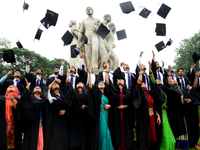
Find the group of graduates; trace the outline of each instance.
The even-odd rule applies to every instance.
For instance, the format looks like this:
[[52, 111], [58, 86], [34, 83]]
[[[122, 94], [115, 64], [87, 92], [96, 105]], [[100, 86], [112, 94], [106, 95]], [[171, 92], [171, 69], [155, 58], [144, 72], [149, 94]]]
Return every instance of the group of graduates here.
[[122, 62], [118, 68], [114, 71], [110, 71], [108, 62], [104, 61], [103, 70], [97, 75], [92, 72], [92, 65], [86, 67], [82, 64], [84, 53], [79, 52], [80, 58], [77, 71], [75, 67], [68, 67], [65, 75], [63, 69], [65, 62], [61, 60], [61, 68], [55, 67], [53, 75], [42, 77], [42, 69], [38, 68], [36, 73], [30, 71], [29, 64], [29, 60], [26, 61], [26, 72], [24, 77], [21, 77], [20, 70], [16, 70], [13, 75], [14, 80], [6, 80], [7, 77], [12, 74], [12, 71], [0, 79], [0, 150], [22, 150], [120, 150], [133, 150], [135, 146], [139, 150], [168, 150], [183, 149], [187, 150], [190, 146], [198, 148], [199, 132], [199, 126], [198, 105], [200, 105], [200, 72], [194, 72], [195, 65], [192, 65], [187, 75], [189, 78], [183, 77], [183, 68], [178, 68], [176, 77], [173, 70], [170, 65], [167, 72], [164, 68], [164, 61], [162, 67], [155, 60], [155, 54], [152, 50], [153, 56], [152, 62], [148, 61], [149, 67], [149, 75], [147, 75], [145, 65], [141, 64], [141, 60], [143, 53], [141, 51], [135, 73], [129, 73], [130, 69], [129, 65]]

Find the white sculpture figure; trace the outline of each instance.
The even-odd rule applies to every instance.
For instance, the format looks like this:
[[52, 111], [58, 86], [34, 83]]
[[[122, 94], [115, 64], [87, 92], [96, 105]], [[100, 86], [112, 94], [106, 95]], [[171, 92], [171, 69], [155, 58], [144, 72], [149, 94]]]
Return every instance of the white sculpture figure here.
[[87, 7], [86, 9], [86, 13], [88, 16], [88, 18], [82, 21], [80, 31], [78, 37], [78, 43], [77, 48], [80, 48], [82, 39], [85, 33], [86, 37], [87, 35], [88, 40], [88, 44], [85, 44], [84, 48], [85, 48], [84, 56], [85, 58], [85, 65], [91, 65], [93, 66], [93, 70], [97, 70], [98, 68], [98, 48], [99, 42], [97, 33], [94, 30], [94, 23], [98, 20], [93, 17], [93, 9], [91, 7]]
[[108, 25], [109, 30], [111, 31], [108, 35], [105, 40], [106, 49], [108, 50], [109, 59], [108, 60], [111, 68], [109, 69], [114, 70], [119, 66], [119, 60], [118, 56], [114, 53], [113, 49], [116, 47], [114, 43], [114, 35], [116, 31], [116, 28], [114, 23], [110, 22]]
[[102, 21], [103, 25], [107, 26], [108, 23], [111, 22], [111, 15], [109, 14], [105, 14], [103, 18], [104, 21], [103, 22]]
[[[77, 46], [78, 42], [78, 38], [79, 30], [77, 27], [77, 24], [75, 20], [71, 20], [69, 24], [69, 26], [71, 29], [71, 33], [73, 36], [74, 37], [71, 43], [71, 45], [75, 45], [76, 44]], [[78, 65], [80, 57], [78, 54], [76, 58], [72, 58], [70, 57], [69, 63], [70, 61], [70, 66], [74, 66], [77, 70], [78, 69]]]

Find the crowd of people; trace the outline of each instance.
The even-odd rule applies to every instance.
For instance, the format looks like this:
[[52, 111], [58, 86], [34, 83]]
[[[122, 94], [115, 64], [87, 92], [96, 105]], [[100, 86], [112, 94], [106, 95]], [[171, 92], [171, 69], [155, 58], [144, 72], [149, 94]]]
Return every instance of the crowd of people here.
[[61, 60], [61, 67], [55, 67], [52, 75], [42, 77], [43, 73], [39, 67], [35, 73], [30, 71], [29, 64], [29, 60], [26, 61], [26, 72], [22, 78], [20, 70], [16, 70], [13, 74], [14, 80], [9, 80], [5, 79], [12, 74], [10, 70], [5, 76], [0, 78], [0, 150], [82, 150], [131, 150], [135, 149], [142, 150], [169, 150], [182, 149], [186, 150], [190, 147], [196, 147], [196, 149], [200, 149], [199, 129], [200, 121], [198, 109], [198, 105], [200, 105], [200, 72], [194, 72], [195, 65], [191, 65], [186, 77], [184, 77], [184, 69], [178, 68], [176, 77], [171, 66], [168, 66], [168, 70], [164, 70], [164, 61], [161, 66], [155, 59], [155, 54], [152, 50], [153, 60], [148, 62], [149, 66], [149, 74], [147, 74], [146, 66], [141, 63], [143, 52], [141, 52], [135, 72], [131, 74], [129, 65], [122, 62], [118, 68], [114, 71], [110, 71], [109, 67], [109, 63], [105, 61], [102, 66], [104, 71], [100, 71], [98, 75], [93, 73], [93, 69], [91, 65], [85, 67], [83, 64], [84, 53], [79, 52], [80, 58], [77, 71], [75, 67], [67, 65], [67, 70], [65, 75], [63, 70], [65, 62]]

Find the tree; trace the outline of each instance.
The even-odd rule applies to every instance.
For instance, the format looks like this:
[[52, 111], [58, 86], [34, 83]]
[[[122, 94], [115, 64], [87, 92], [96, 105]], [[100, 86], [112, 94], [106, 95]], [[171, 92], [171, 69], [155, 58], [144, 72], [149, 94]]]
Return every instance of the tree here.
[[8, 40], [4, 38], [0, 38], [0, 48], [10, 48], [11, 46], [11, 42]]
[[[174, 60], [175, 66], [173, 67], [176, 71], [179, 68], [183, 68], [184, 70], [184, 74], [186, 77], [187, 72], [189, 69], [192, 63], [193, 62], [194, 62], [192, 58], [193, 53], [196, 52], [198, 54], [200, 54], [200, 31], [193, 36], [193, 37], [186, 39], [182, 40], [180, 43], [180, 47], [175, 49], [176, 53], [176, 56]], [[199, 64], [197, 61], [195, 68], [197, 69], [199, 68]]]

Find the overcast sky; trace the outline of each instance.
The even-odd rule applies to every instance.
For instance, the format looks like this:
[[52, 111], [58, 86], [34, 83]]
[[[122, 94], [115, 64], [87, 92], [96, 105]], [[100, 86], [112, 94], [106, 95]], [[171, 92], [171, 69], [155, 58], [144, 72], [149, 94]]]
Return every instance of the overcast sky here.
[[[127, 39], [118, 41], [115, 34], [115, 43], [116, 47], [114, 51], [119, 57], [120, 61], [124, 61], [130, 65], [132, 71], [134, 71], [136, 64], [138, 60], [140, 51], [145, 51], [141, 62], [146, 65], [149, 59], [150, 61], [152, 57], [151, 49], [156, 52], [156, 58], [161, 64], [161, 60], [165, 60], [166, 68], [169, 64], [174, 65], [173, 60], [176, 54], [174, 50], [179, 46], [179, 42], [185, 38], [189, 38], [199, 31], [200, 27], [200, 23], [199, 0], [162, 0], [132, 0], [135, 10], [129, 14], [123, 14], [118, 3], [127, 2], [120, 0], [53, 0], [25, 0], [29, 5], [29, 9], [23, 12], [23, 0], [0, 0], [0, 15], [1, 19], [0, 28], [0, 38], [5, 38], [11, 41], [14, 48], [18, 39], [24, 47], [50, 59], [59, 58], [63, 58], [69, 61], [70, 53], [70, 46], [63, 47], [63, 42], [61, 38], [66, 31], [70, 30], [69, 25], [70, 20], [76, 20], [78, 23], [87, 18], [86, 11], [86, 7], [91, 6], [94, 10], [93, 16], [98, 19], [103, 20], [103, 15], [107, 13], [111, 14], [112, 20], [115, 24], [117, 30], [126, 29]], [[59, 14], [59, 15], [56, 27], [52, 26], [47, 30], [42, 26], [40, 27], [43, 31], [40, 41], [36, 40], [33, 42], [36, 32], [40, 24], [40, 20], [44, 18], [47, 8]], [[166, 38], [162, 36], [156, 36], [155, 29], [157, 23], [166, 23], [167, 38], [171, 38], [173, 42], [171, 46], [158, 53], [154, 45], [161, 41], [167, 42]], [[164, 19], [157, 15], [157, 12], [162, 2], [172, 8], [166, 19]], [[139, 6], [144, 6], [152, 12], [147, 19], [145, 19], [138, 15], [143, 8]]]

